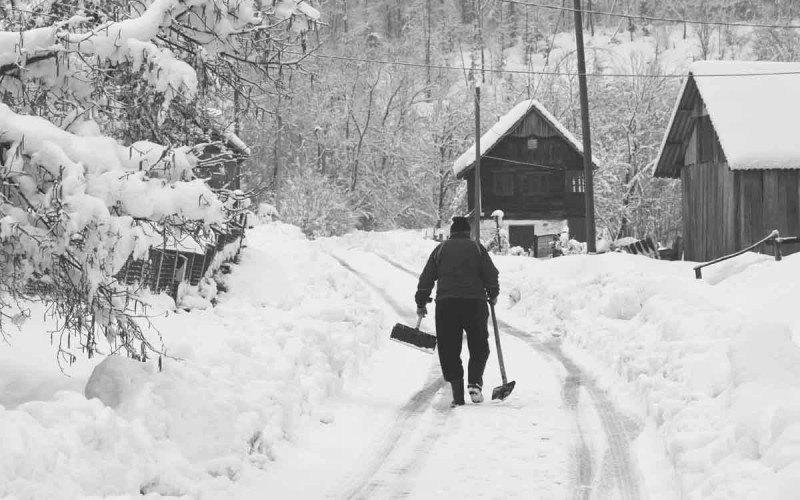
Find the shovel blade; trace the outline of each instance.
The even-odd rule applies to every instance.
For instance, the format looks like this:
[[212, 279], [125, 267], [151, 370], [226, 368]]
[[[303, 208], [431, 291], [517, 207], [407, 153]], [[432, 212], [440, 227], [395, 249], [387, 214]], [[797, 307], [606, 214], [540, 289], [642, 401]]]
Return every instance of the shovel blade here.
[[513, 390], [515, 386], [516, 381], [512, 381], [507, 383], [500, 386], [494, 388], [492, 392], [492, 400], [504, 400], [510, 395]]

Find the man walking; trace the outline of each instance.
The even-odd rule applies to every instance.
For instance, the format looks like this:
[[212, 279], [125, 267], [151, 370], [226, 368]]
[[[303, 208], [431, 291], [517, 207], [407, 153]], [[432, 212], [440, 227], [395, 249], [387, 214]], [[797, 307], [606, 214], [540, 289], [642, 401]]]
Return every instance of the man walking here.
[[439, 357], [444, 379], [451, 384], [453, 397], [452, 406], [464, 405], [464, 371], [461, 359], [463, 333], [466, 332], [469, 357], [467, 376], [469, 394], [473, 403], [483, 402], [482, 388], [484, 371], [489, 354], [487, 319], [489, 315], [487, 301], [494, 305], [499, 294], [498, 273], [486, 249], [478, 242], [470, 238], [470, 224], [466, 217], [453, 217], [449, 239], [439, 244], [431, 254], [420, 276], [415, 297], [418, 317], [427, 315], [426, 303], [430, 302], [430, 295], [437, 281], [435, 321]]

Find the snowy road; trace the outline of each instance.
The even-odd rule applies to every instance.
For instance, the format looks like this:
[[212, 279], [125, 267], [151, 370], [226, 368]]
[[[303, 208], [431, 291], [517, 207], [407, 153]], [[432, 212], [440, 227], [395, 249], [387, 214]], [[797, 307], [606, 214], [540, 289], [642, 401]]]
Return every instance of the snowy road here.
[[[637, 426], [617, 413], [608, 398], [561, 351], [556, 338], [527, 332], [501, 321], [500, 326], [509, 379], [518, 381], [515, 391], [507, 401], [449, 409], [450, 391], [441, 377], [437, 358], [390, 342], [375, 357], [363, 378], [346, 390], [347, 396], [331, 410], [331, 421], [308, 428], [302, 440], [282, 450], [268, 487], [281, 498], [385, 499], [406, 498], [418, 500], [447, 498], [504, 499], [643, 499], [637, 472], [628, 449]], [[412, 298], [416, 283], [416, 273], [383, 256], [333, 247], [329, 252], [336, 263], [356, 275], [386, 302], [386, 316], [408, 324], [414, 320]], [[486, 393], [501, 382], [494, 354], [486, 367]], [[421, 328], [433, 328], [431, 314]]]
[[[501, 331], [523, 341], [539, 354], [547, 356], [559, 365], [558, 369], [566, 374], [562, 383], [562, 401], [565, 408], [569, 409], [576, 423], [573, 450], [571, 454], [571, 490], [564, 498], [586, 499], [615, 498], [623, 500], [634, 500], [642, 498], [644, 493], [639, 483], [639, 473], [631, 462], [630, 447], [632, 441], [641, 430], [639, 424], [632, 419], [617, 412], [607, 395], [561, 351], [559, 338], [549, 336], [543, 342], [541, 333], [533, 334], [514, 327], [503, 321], [498, 321]], [[379, 256], [388, 263], [414, 278], [415, 272], [386, 256]]]

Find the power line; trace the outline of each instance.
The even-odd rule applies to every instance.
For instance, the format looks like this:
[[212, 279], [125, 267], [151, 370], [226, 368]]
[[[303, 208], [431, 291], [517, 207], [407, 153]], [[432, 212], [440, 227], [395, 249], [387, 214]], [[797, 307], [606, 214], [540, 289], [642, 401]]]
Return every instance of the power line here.
[[[694, 20], [678, 18], [673, 18], [609, 12], [581, 9], [582, 13], [613, 17], [631, 19], [640, 19], [654, 21], [669, 22], [683, 24], [693, 24], [738, 27], [751, 27], [775, 29], [800, 29], [800, 25], [782, 25], [762, 23], [742, 22], [708, 21]], [[501, 2], [531, 7], [554, 10], [571, 12], [575, 12], [576, 9], [564, 6], [547, 5], [519, 0], [496, 0]], [[37, 12], [16, 7], [7, 7], [7, 10], [36, 15], [58, 18], [63, 17], [43, 12]]]
[[[782, 25], [742, 22], [740, 23], [717, 21], [705, 21], [649, 16], [597, 11], [582, 9], [580, 10], [584, 13], [631, 19], [641, 19], [653, 21], [671, 22], [675, 23], [741, 27], [752, 27], [782, 29], [800, 29], [800, 25]], [[539, 4], [534, 2], [527, 2], [519, 0], [498, 0], [502, 2], [521, 5], [531, 7], [563, 11], [575, 12], [578, 9], [562, 6], [556, 6]]]
[[[304, 54], [287, 50], [283, 53], [299, 56], [306, 58], [311, 57], [334, 60], [386, 65], [459, 71], [474, 69], [446, 65], [418, 63], [403, 61], [394, 61], [378, 59], [330, 55], [313, 52]], [[794, 71], [780, 71], [749, 73], [721, 73], [696, 75], [692, 77], [698, 78], [721, 77], [752, 77], [790, 75], [800, 75], [800, 70]], [[586, 77], [623, 77], [646, 78], [685, 78], [686, 74], [669, 74], [665, 73], [655, 74], [609, 73], [587, 73]], [[521, 74], [535, 74], [551, 76], [578, 76], [578, 72], [550, 71], [537, 71], [485, 68], [484, 71], [494, 73]]]
[[544, 169], [556, 171], [563, 171], [567, 170], [566, 168], [558, 167], [550, 165], [545, 165], [537, 163], [514, 160], [492, 156], [483, 153], [482, 158], [492, 159], [505, 162], [515, 164], [538, 167]]
[[[283, 52], [303, 58], [312, 57], [324, 59], [337, 60], [385, 65], [460, 71], [474, 68], [466, 68], [444, 65], [418, 63], [365, 58], [360, 58], [320, 54], [315, 52], [307, 53], [301, 53], [287, 50]], [[800, 25], [792, 25], [740, 24], [698, 21], [630, 15], [586, 10], [582, 10], [582, 12], [626, 18], [636, 18], [671, 22], [719, 25], [779, 28], [800, 28]], [[484, 68], [480, 71], [504, 74], [537, 74], [543, 76], [579, 76], [578, 72], [517, 70], [505, 69]], [[643, 74], [621, 73], [587, 73], [586, 77], [622, 77], [645, 78], [685, 78], [685, 74]], [[726, 77], [770, 76], [800, 74], [800, 70], [794, 71], [761, 72], [757, 73], [721, 73], [715, 74], [693, 75], [695, 78]], [[503, 2], [562, 11], [575, 12], [575, 8], [552, 6], [517, 0], [497, 0]], [[23, 11], [12, 6], [11, 10]]]

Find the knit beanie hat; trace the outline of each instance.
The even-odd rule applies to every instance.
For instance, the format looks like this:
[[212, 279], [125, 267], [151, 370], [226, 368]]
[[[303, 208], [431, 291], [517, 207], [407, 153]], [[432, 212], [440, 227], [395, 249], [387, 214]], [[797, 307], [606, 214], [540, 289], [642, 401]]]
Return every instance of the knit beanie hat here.
[[465, 217], [457, 216], [453, 217], [453, 221], [450, 230], [451, 233], [460, 232], [471, 232], [471, 227], [467, 218]]

